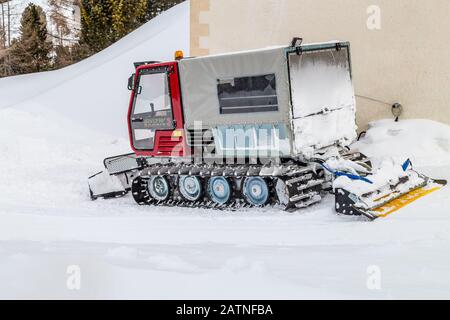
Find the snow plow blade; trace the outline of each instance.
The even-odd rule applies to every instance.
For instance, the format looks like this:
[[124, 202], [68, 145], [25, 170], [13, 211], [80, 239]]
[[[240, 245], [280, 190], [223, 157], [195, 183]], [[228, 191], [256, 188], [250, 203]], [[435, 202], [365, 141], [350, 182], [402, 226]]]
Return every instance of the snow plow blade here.
[[88, 178], [89, 189], [91, 198], [93, 200], [100, 198], [104, 199], [121, 197], [127, 194], [131, 189], [131, 184], [133, 179], [138, 176], [140, 172], [147, 164], [144, 158], [137, 157], [133, 154], [127, 154], [108, 158], [107, 157], [104, 161], [105, 170], [94, 175]]
[[124, 187], [121, 182], [118, 176], [114, 175], [110, 175], [108, 171], [102, 171], [88, 178], [89, 189], [91, 198], [93, 200], [100, 198], [108, 199], [106, 198], [115, 198], [124, 196], [128, 191]]
[[446, 185], [448, 181], [442, 180], [435, 180], [418, 173], [413, 170], [409, 170], [394, 183], [389, 183], [372, 191], [363, 193], [357, 192], [351, 188], [337, 188], [335, 191], [335, 206], [336, 212], [346, 215], [362, 215], [372, 220], [382, 217], [386, 217], [413, 202], [431, 193], [440, 189]]

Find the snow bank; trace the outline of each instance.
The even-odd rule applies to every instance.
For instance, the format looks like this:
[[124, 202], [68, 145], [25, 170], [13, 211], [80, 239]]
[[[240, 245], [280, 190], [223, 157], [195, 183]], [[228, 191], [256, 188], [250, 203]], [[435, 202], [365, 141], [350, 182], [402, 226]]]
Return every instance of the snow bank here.
[[26, 75], [0, 79], [0, 109], [10, 107], [20, 108], [24, 110], [32, 110], [35, 104], [40, 104], [82, 125], [101, 132], [112, 134], [118, 137], [127, 137], [126, 116], [129, 98], [129, 93], [126, 87], [128, 77], [133, 71], [133, 62], [151, 60], [172, 60], [175, 50], [184, 50], [185, 54], [189, 54], [189, 2], [187, 1], [162, 14], [108, 48], [93, 56], [76, 64], [57, 71]]
[[372, 123], [363, 139], [351, 146], [363, 152], [373, 160], [374, 173], [365, 177], [373, 183], [351, 180], [347, 177], [339, 177], [334, 182], [333, 187], [345, 189], [356, 195], [362, 195], [376, 190], [380, 190], [389, 185], [396, 185], [401, 177], [408, 177], [408, 182], [405, 187], [415, 187], [423, 183], [423, 179], [414, 172], [404, 172], [402, 165], [408, 158], [412, 160], [413, 165], [419, 166], [442, 166], [450, 164], [450, 126], [428, 120], [404, 120], [397, 122], [390, 120], [380, 120]]
[[414, 166], [443, 166], [450, 165], [450, 126], [437, 122], [429, 120], [401, 120], [398, 122], [391, 120], [381, 120], [370, 124], [366, 135], [358, 142], [352, 145], [352, 147], [358, 149], [378, 163], [382, 162], [386, 157], [390, 157], [397, 162], [403, 162], [410, 157]]
[[29, 104], [33, 108], [33, 112], [18, 110], [11, 108], [0, 110], [0, 195], [0, 212], [8, 211], [8, 206], [34, 208], [35, 213], [44, 212], [51, 208], [56, 209], [61, 212], [61, 208], [69, 206], [78, 206], [83, 203], [89, 206], [89, 192], [87, 186], [87, 177], [100, 170], [102, 166], [102, 161], [107, 155], [120, 154], [127, 151], [129, 147], [127, 139], [115, 139], [84, 127], [49, 110], [45, 110], [45, 116], [42, 107], [36, 104]]
[[103, 159], [108, 156], [126, 153], [130, 150], [126, 125], [126, 117], [129, 95], [126, 85], [129, 74], [133, 72], [133, 61], [171, 59], [174, 49], [182, 49], [188, 51], [188, 39], [189, 3], [184, 3], [169, 10], [105, 50], [79, 63], [57, 71], [0, 79], [0, 183], [0, 211], [4, 211], [11, 207], [33, 208], [34, 213], [56, 211], [69, 206], [76, 208], [91, 206], [87, 184], [87, 177], [101, 170]]

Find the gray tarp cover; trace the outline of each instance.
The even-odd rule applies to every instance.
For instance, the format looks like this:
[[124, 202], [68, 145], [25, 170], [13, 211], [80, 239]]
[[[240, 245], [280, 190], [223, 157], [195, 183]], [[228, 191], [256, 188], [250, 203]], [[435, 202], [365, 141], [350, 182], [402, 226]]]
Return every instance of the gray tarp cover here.
[[[190, 129], [194, 127], [194, 121], [202, 121], [203, 127], [211, 127], [219, 125], [275, 123], [283, 122], [289, 126], [289, 86], [285, 47], [277, 47], [259, 50], [181, 60], [179, 64], [181, 79], [182, 96], [183, 100], [186, 125]], [[279, 106], [277, 111], [231, 114], [220, 114], [217, 84], [219, 79], [264, 75], [265, 74], [276, 74], [276, 88]]]

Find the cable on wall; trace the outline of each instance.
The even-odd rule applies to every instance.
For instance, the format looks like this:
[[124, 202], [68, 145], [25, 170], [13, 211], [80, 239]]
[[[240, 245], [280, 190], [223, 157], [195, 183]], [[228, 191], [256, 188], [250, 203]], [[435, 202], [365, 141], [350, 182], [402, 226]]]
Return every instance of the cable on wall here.
[[391, 107], [391, 111], [395, 118], [395, 121], [398, 122], [400, 117], [403, 112], [403, 105], [397, 102], [395, 103], [391, 103], [375, 98], [362, 95], [355, 95], [356, 97], [372, 101], [377, 102], [381, 104], [387, 105]]

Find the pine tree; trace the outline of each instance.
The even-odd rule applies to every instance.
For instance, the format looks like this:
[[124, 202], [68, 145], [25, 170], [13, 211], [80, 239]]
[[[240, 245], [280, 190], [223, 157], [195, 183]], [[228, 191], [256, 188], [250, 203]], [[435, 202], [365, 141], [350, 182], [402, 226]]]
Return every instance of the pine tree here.
[[145, 16], [147, 9], [147, 0], [110, 0], [112, 7], [112, 27], [114, 35], [116, 41], [134, 30], [140, 26], [142, 18]]
[[110, 26], [111, 22], [110, 19], [109, 0], [80, 0], [81, 10], [81, 34], [80, 41], [81, 45], [86, 45], [93, 54], [107, 47], [111, 43]]
[[185, 0], [147, 0], [147, 8], [146, 13], [144, 17], [144, 22], [148, 21], [165, 11], [178, 4], [184, 1]]
[[90, 49], [91, 53], [95, 53], [107, 47], [138, 27], [146, 13], [147, 5], [147, 0], [80, 0], [81, 10], [81, 35], [80, 44], [85, 45]]
[[50, 65], [50, 53], [52, 49], [52, 44], [47, 38], [47, 23], [45, 14], [41, 7], [31, 3], [27, 6], [22, 15], [20, 29], [20, 37], [12, 42], [10, 51], [11, 63], [11, 67], [14, 74], [19, 74], [44, 71], [49, 69]]

